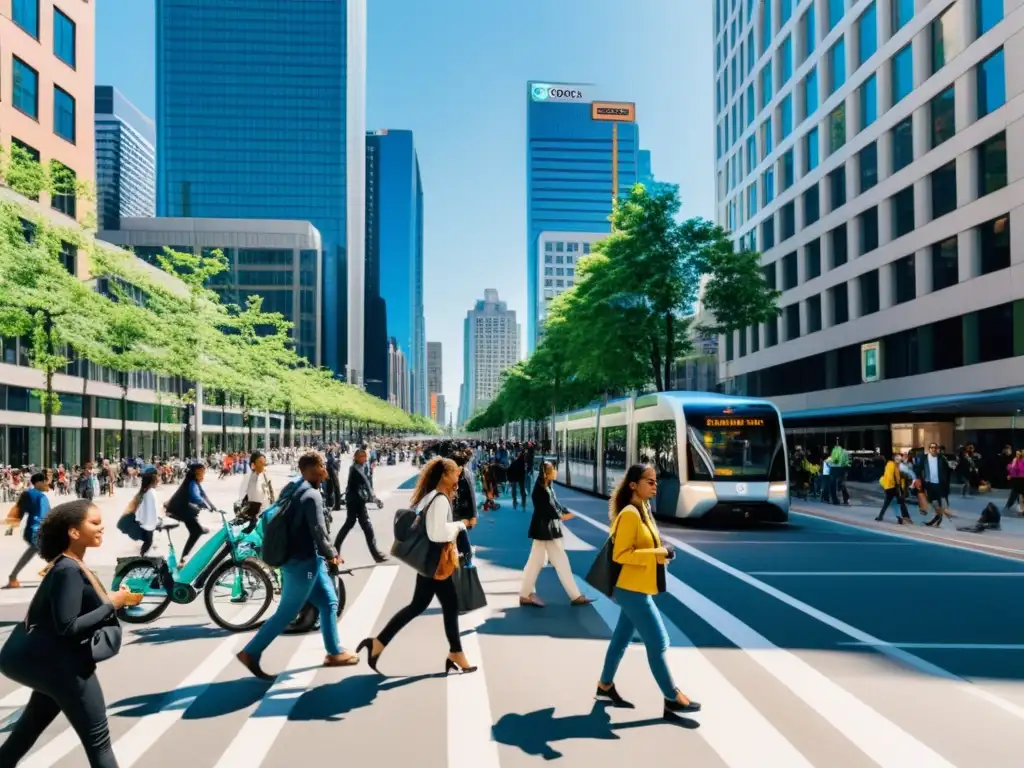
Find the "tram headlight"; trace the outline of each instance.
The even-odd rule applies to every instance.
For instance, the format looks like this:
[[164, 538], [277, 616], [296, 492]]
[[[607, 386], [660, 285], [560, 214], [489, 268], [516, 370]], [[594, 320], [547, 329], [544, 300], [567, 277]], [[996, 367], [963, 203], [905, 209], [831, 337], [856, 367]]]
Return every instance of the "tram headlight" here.
[[769, 498], [775, 498], [786, 497], [788, 494], [788, 484], [784, 483], [769, 483]]

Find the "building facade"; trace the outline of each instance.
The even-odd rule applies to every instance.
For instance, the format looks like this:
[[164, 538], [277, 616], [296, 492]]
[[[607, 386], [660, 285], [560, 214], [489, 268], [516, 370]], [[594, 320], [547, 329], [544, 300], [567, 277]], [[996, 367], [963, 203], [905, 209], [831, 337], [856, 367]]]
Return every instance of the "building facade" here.
[[411, 395], [409, 409], [416, 413], [427, 414], [428, 392], [423, 290], [423, 192], [419, 165], [412, 132], [401, 130], [377, 130], [366, 135], [367, 300], [372, 302], [379, 297], [380, 303], [368, 317], [366, 337], [366, 371], [378, 371], [382, 360], [389, 354], [387, 346], [376, 346], [382, 338], [397, 345], [410, 369], [406, 377]]
[[476, 302], [475, 307], [468, 312], [465, 324], [464, 356], [466, 361], [463, 401], [460, 405], [460, 424], [485, 407], [494, 398], [501, 386], [501, 374], [520, 360], [521, 330], [514, 310], [510, 310], [505, 302], [500, 300], [496, 289], [487, 289], [483, 299]]
[[98, 239], [133, 250], [136, 255], [153, 264], [166, 246], [180, 252], [199, 253], [220, 249], [227, 259], [228, 269], [213, 278], [210, 287], [216, 290], [224, 302], [244, 306], [248, 295], [262, 296], [264, 311], [279, 313], [293, 324], [293, 336], [298, 353], [315, 365], [320, 365], [323, 292], [320, 254], [322, 250], [321, 234], [308, 222], [248, 219], [156, 218], [133, 218], [123, 217], [117, 230], [100, 230]]
[[743, 246], [761, 251], [766, 280], [783, 292], [779, 320], [730, 335], [721, 346], [720, 371], [730, 391], [774, 398], [791, 428], [842, 440], [848, 447], [886, 450], [937, 441], [951, 449], [958, 443], [986, 441], [982, 453], [1011, 442], [1017, 412], [1024, 406], [1020, 357], [1024, 352], [1024, 101], [1024, 20], [1020, 0], [766, 0], [733, 3], [715, 0], [717, 217]]
[[95, 4], [78, 1], [56, 5], [50, 0], [0, 0], [0, 40], [2, 83], [0, 87], [0, 142], [10, 160], [16, 151], [60, 174], [66, 180], [59, 194], [42, 193], [39, 200], [53, 211], [81, 220], [92, 212], [92, 203], [76, 193], [74, 182], [95, 183], [95, 169], [93, 117], [93, 91], [95, 83]]
[[531, 310], [537, 319], [537, 342], [543, 337], [543, 324], [547, 316], [548, 309], [553, 299], [575, 285], [576, 269], [579, 259], [590, 254], [594, 244], [608, 237], [608, 232], [590, 232], [542, 231], [537, 238], [537, 253], [533, 261], [536, 265], [538, 272], [535, 278], [539, 287], [537, 295], [537, 303]]
[[100, 229], [118, 229], [120, 217], [152, 217], [156, 215], [156, 137], [154, 124], [116, 89], [110, 86], [96, 86], [94, 102], [95, 110], [96, 190], [98, 225]]
[[543, 266], [542, 253], [537, 244], [543, 232], [609, 233], [609, 219], [615, 194], [627, 193], [638, 180], [638, 126], [634, 123], [618, 123], [618, 190], [613, 190], [612, 155], [613, 123], [592, 120], [591, 103], [598, 99], [597, 87], [585, 84], [555, 84], [532, 82], [527, 84], [526, 106], [527, 118], [526, 176], [527, 182], [527, 352], [533, 352], [543, 319], [544, 283], [540, 282]]
[[440, 425], [444, 427], [443, 365], [442, 348], [441, 342], [427, 342], [427, 386], [429, 402], [429, 417]]
[[324, 295], [321, 335], [323, 364], [358, 385], [363, 381], [364, 309], [366, 0], [252, 0], [211, 3], [201, 0], [162, 0], [156, 6], [157, 108], [157, 207], [160, 217], [249, 218], [308, 221], [321, 233]]
[[406, 411], [410, 411], [412, 402], [411, 393], [410, 368], [405, 354], [397, 340], [393, 338], [388, 341], [388, 402], [392, 405]]

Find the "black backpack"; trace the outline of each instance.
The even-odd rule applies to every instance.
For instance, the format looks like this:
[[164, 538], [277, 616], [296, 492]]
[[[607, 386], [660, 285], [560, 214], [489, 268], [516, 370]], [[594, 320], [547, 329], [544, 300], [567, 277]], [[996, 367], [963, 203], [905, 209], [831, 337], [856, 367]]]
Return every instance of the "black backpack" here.
[[460, 475], [457, 487], [457, 494], [455, 506], [453, 514], [456, 520], [466, 520], [474, 518], [478, 515], [473, 502], [473, 491], [468, 480], [464, 475]]
[[268, 565], [272, 567], [280, 567], [288, 561], [290, 553], [290, 529], [292, 522], [289, 512], [292, 503], [300, 493], [301, 483], [291, 487], [283, 489], [280, 497], [274, 507], [265, 512], [263, 518], [263, 537], [260, 558]]

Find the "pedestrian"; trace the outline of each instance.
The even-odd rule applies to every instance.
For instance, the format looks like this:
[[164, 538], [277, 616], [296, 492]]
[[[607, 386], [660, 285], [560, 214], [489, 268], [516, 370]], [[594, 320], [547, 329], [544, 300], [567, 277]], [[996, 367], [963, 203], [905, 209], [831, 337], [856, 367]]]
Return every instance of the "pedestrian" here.
[[526, 511], [526, 455], [525, 451], [520, 451], [511, 462], [506, 473], [506, 477], [511, 487], [513, 509], [517, 508], [517, 490], [518, 492], [518, 497], [521, 498], [523, 511]]
[[256, 450], [250, 455], [249, 464], [251, 471], [246, 477], [243, 487], [243, 504], [242, 511], [247, 517], [254, 518], [264, 509], [274, 503], [275, 495], [269, 475], [266, 471], [267, 461], [266, 455], [262, 451]]
[[95, 575], [83, 564], [87, 549], [101, 546], [104, 531], [101, 511], [88, 500], [81, 499], [57, 505], [41, 524], [38, 541], [41, 557], [54, 562], [30, 604], [25, 621], [28, 632], [19, 639], [10, 638], [0, 654], [0, 672], [33, 691], [27, 704], [6, 741], [0, 747], [0, 767], [14, 768], [58, 715], [63, 713], [81, 740], [90, 768], [118, 768], [111, 743], [104, 698], [96, 670], [97, 647], [107, 650], [111, 656], [120, 648], [120, 629], [116, 620], [116, 610], [141, 603], [142, 594], [130, 592], [125, 584], [119, 591], [108, 595]]
[[340, 468], [340, 459], [337, 445], [333, 444], [328, 447], [326, 455], [326, 467], [328, 475], [326, 483], [326, 502], [332, 511], [340, 511], [341, 507], [341, 493], [338, 473]]
[[561, 524], [573, 518], [573, 514], [563, 509], [556, 499], [552, 483], [557, 473], [551, 462], [543, 462], [540, 473], [532, 492], [533, 512], [527, 536], [533, 540], [530, 555], [524, 570], [520, 594], [520, 606], [545, 607], [543, 603], [535, 593], [537, 579], [546, 560], [553, 564], [563, 588], [574, 606], [588, 605], [593, 601], [582, 595], [575, 581], [564, 545]]
[[154, 533], [158, 526], [158, 502], [156, 488], [158, 477], [156, 470], [144, 472], [142, 477], [139, 490], [118, 522], [117, 528], [130, 538], [141, 543], [140, 556], [146, 556], [153, 544]]
[[895, 500], [899, 505], [901, 514], [897, 519], [900, 524], [912, 524], [912, 519], [907, 508], [905, 500], [905, 484], [903, 479], [904, 475], [901, 469], [903, 458], [902, 454], [896, 453], [886, 464], [879, 482], [885, 493], [884, 501], [880, 511], [876, 517], [876, 521], [882, 521], [889, 506]]
[[[445, 672], [458, 671], [465, 673], [476, 672], [477, 666], [471, 666], [462, 649], [459, 625], [458, 600], [451, 574], [441, 579], [417, 573], [413, 595], [410, 603], [396, 613], [376, 637], [364, 638], [357, 647], [357, 652], [367, 649], [369, 667], [376, 672], [379, 657], [394, 638], [407, 624], [425, 611], [435, 596], [441, 605], [445, 633], [449, 644], [449, 653], [446, 658]], [[476, 518], [457, 522], [453, 520], [452, 500], [460, 474], [458, 465], [450, 459], [437, 457], [427, 463], [421, 473], [410, 500], [424, 520], [425, 531], [434, 554], [439, 555], [445, 546], [453, 546], [458, 534], [475, 526]]]
[[344, 540], [358, 522], [364, 534], [371, 556], [376, 563], [384, 563], [388, 558], [378, 549], [373, 527], [368, 515], [367, 505], [374, 497], [372, 486], [366, 471], [368, 454], [365, 448], [360, 448], [355, 452], [349, 474], [346, 489], [346, 520], [336, 536], [334, 547], [340, 553]]
[[[453, 519], [458, 522], [477, 518], [477, 507], [475, 483], [475, 478], [469, 466], [472, 454], [467, 450], [459, 450], [454, 453], [453, 460], [460, 469], [460, 473], [453, 502]], [[461, 531], [456, 540], [456, 546], [459, 554], [465, 557], [472, 557], [472, 548], [467, 531]]]
[[609, 701], [617, 707], [634, 708], [633, 704], [623, 699], [618, 693], [614, 684], [615, 675], [635, 632], [639, 633], [646, 649], [648, 663], [664, 698], [663, 717], [670, 718], [675, 713], [690, 713], [700, 711], [702, 705], [691, 700], [676, 687], [665, 659], [668, 637], [660, 614], [653, 600], [653, 596], [665, 591], [665, 565], [674, 555], [674, 551], [663, 544], [650, 510], [650, 501], [657, 493], [657, 479], [655, 469], [647, 464], [634, 464], [629, 468], [613, 494], [609, 505], [611, 526], [610, 535], [613, 540], [613, 561], [622, 567], [613, 593], [621, 611], [606, 654], [596, 693], [597, 698]]
[[46, 494], [49, 489], [48, 481], [46, 475], [42, 473], [34, 473], [30, 479], [31, 486], [22, 492], [18, 499], [16, 507], [21, 518], [25, 520], [23, 537], [27, 547], [15, 565], [9, 576], [7, 587], [11, 589], [20, 588], [20, 583], [17, 577], [24, 568], [39, 552], [36, 539], [41, 523], [50, 511], [50, 503]]
[[200, 463], [194, 463], [189, 466], [182, 482], [165, 506], [168, 515], [184, 524], [189, 534], [184, 545], [178, 565], [180, 569], [185, 566], [187, 557], [198, 541], [208, 530], [200, 524], [198, 517], [203, 510], [217, 511], [202, 486], [206, 473], [206, 466]]
[[283, 578], [282, 594], [278, 608], [236, 657], [257, 679], [272, 680], [277, 677], [262, 671], [260, 660], [264, 651], [288, 626], [309, 601], [318, 609], [321, 633], [326, 653], [323, 667], [353, 666], [359, 662], [358, 655], [344, 650], [340, 643], [337, 624], [338, 596], [327, 567], [335, 567], [344, 562], [329, 541], [324, 514], [324, 500], [319, 488], [328, 474], [323, 459], [318, 453], [310, 452], [300, 457], [298, 465], [303, 480], [293, 493], [293, 500], [281, 514], [287, 515], [288, 558], [281, 567]]

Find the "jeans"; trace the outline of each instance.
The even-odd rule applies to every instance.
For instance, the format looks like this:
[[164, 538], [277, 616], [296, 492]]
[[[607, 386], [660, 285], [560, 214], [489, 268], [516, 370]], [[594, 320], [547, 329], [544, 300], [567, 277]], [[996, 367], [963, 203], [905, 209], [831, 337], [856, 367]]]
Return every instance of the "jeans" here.
[[414, 593], [409, 605], [399, 610], [378, 635], [377, 639], [385, 646], [411, 621], [423, 613], [429, 606], [432, 600], [436, 596], [441, 606], [445, 633], [451, 653], [460, 653], [462, 649], [458, 620], [458, 603], [453, 579], [436, 580], [417, 574]]
[[602, 684], [612, 684], [618, 668], [635, 631], [639, 633], [646, 649], [649, 666], [665, 700], [674, 700], [678, 693], [665, 659], [665, 653], [669, 645], [668, 636], [659, 612], [651, 595], [626, 590], [616, 587], [614, 597], [620, 608], [620, 615], [608, 648], [600, 680]]
[[327, 569], [326, 562], [321, 556], [313, 559], [288, 562], [280, 568], [283, 578], [281, 599], [277, 610], [264, 624], [243, 650], [254, 660], [258, 660], [270, 643], [279, 636], [296, 617], [307, 602], [311, 602], [319, 611], [320, 627], [326, 652], [329, 656], [343, 653], [340, 643], [337, 618], [338, 596]]

